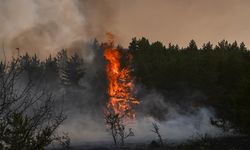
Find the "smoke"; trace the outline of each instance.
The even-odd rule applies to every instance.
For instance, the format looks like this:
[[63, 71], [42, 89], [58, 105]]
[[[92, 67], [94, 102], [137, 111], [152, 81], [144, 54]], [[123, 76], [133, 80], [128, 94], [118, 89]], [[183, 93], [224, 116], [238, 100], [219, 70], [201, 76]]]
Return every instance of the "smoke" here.
[[221, 130], [216, 127], [211, 125], [210, 120], [211, 116], [213, 118], [215, 115], [212, 109], [203, 106], [195, 107], [191, 105], [187, 106], [186, 107], [184, 102], [182, 105], [178, 104], [172, 102], [169, 97], [165, 97], [161, 94], [153, 90], [151, 91], [143, 97], [141, 99], [142, 102], [140, 106], [138, 119], [135, 126], [136, 131], [136, 135], [138, 139], [143, 139], [152, 140], [156, 138], [156, 135], [149, 130], [152, 129], [152, 123], [155, 122], [159, 125], [161, 133], [164, 139], [177, 141], [181, 141], [189, 139], [198, 135], [196, 134], [207, 134], [211, 136], [217, 136], [222, 134]]
[[[196, 113], [192, 114], [180, 114], [175, 112], [171, 115], [167, 115], [169, 116], [168, 120], [164, 121], [160, 121], [152, 117], [138, 117], [135, 122], [127, 125], [127, 129], [132, 128], [136, 136], [128, 138], [127, 142], [136, 143], [134, 142], [145, 143], [149, 143], [153, 140], [157, 140], [157, 136], [150, 130], [153, 129], [152, 123], [154, 122], [159, 125], [161, 135], [166, 142], [172, 141], [177, 142], [184, 142], [189, 139], [196, 138], [200, 135], [204, 135], [206, 134], [212, 137], [221, 136], [223, 131], [210, 124], [210, 117], [214, 117], [214, 114], [209, 109], [205, 108], [200, 108]], [[106, 142], [113, 143], [112, 138], [105, 125], [105, 122], [101, 118], [97, 119], [87, 115], [78, 115], [77, 117], [75, 113], [75, 116], [66, 122], [60, 129], [61, 132], [68, 132], [74, 144], [79, 143], [91, 143]]]
[[53, 54], [59, 50], [65, 48], [71, 51], [81, 52], [84, 56], [88, 55], [88, 52], [85, 53], [85, 44], [89, 39], [96, 38], [102, 39], [105, 32], [114, 30], [112, 25], [114, 22], [114, 3], [110, 4], [110, 1], [106, 0], [45, 0], [41, 1], [33, 0], [27, 0], [23, 1], [15, 0], [0, 0], [0, 40], [4, 45], [9, 56], [17, 55], [16, 48], [20, 48], [21, 53], [27, 52], [31, 53], [35, 53], [42, 57], [48, 56], [51, 52]]
[[[137, 114], [135, 122], [130, 123], [126, 125], [126, 129], [132, 128], [135, 134], [135, 136], [128, 138], [127, 142], [133, 143], [137, 142], [142, 143], [151, 143], [149, 142], [158, 138], [151, 130], [153, 128], [152, 123], [155, 122], [159, 125], [161, 134], [163, 139], [167, 142], [183, 142], [189, 139], [196, 138], [200, 135], [204, 135], [206, 134], [212, 137], [221, 136], [225, 134], [220, 129], [210, 124], [210, 118], [216, 117], [215, 116], [213, 109], [203, 106], [196, 107], [187, 105], [188, 109], [182, 110], [183, 106], [172, 102], [161, 94], [153, 90], [146, 94], [140, 98], [141, 103], [137, 109]], [[94, 95], [90, 96], [92, 92], [88, 91], [81, 95], [86, 95], [82, 99], [74, 97], [75, 104], [73, 106], [71, 101], [71, 105], [67, 104], [66, 107], [68, 107], [67, 112], [68, 118], [59, 130], [63, 132], [68, 132], [74, 144], [84, 144], [88, 143], [91, 144], [101, 143], [99, 142], [111, 143], [113, 142], [110, 133], [107, 129], [105, 125], [105, 121], [103, 118], [102, 109], [104, 104], [100, 105], [92, 104], [94, 100]], [[78, 95], [75, 92], [74, 95]], [[97, 98], [96, 101], [100, 101]], [[70, 96], [72, 100], [72, 95]]]
[[152, 117], [148, 117], [140, 118], [139, 119], [136, 123], [135, 128], [134, 126], [136, 137], [131, 138], [131, 140], [135, 140], [139, 141], [144, 138], [144, 141], [157, 140], [157, 136], [155, 133], [151, 132], [151, 129], [153, 129], [152, 123], [156, 123], [158, 124], [160, 129], [160, 133], [163, 137], [163, 139], [167, 142], [172, 141], [179, 142], [183, 142], [188, 139], [197, 138], [198, 135], [204, 135], [206, 134], [212, 137], [218, 136], [222, 136], [222, 131], [219, 129], [215, 127], [210, 124], [210, 117], [214, 116], [212, 112], [209, 109], [205, 108], [200, 108], [196, 113], [190, 114], [180, 114], [174, 110], [174, 106], [173, 108], [173, 112], [170, 113], [172, 114], [166, 114], [169, 118], [165, 121], [159, 121]]
[[[156, 140], [157, 136], [150, 130], [153, 128], [152, 123], [155, 122], [159, 125], [162, 138], [167, 142], [183, 142], [191, 138], [195, 138], [199, 135], [207, 134], [210, 136], [220, 136], [225, 134], [220, 129], [210, 124], [210, 117], [214, 118], [215, 116], [213, 109], [204, 106], [190, 105], [187, 103], [177, 103], [174, 101], [180, 101], [184, 102], [185, 98], [196, 102], [198, 98], [203, 99], [203, 95], [198, 92], [189, 92], [190, 96], [186, 96], [185, 92], [179, 92], [179, 94], [184, 95], [181, 100], [176, 95], [171, 97], [170, 95], [160, 93], [154, 90], [148, 91], [143, 89], [140, 90], [143, 94], [138, 97], [141, 103], [136, 110], [136, 117], [135, 121], [125, 125], [127, 129], [132, 128], [136, 136], [128, 138], [125, 142], [134, 143], [150, 143], [151, 140]], [[107, 97], [103, 96], [106, 90], [94, 85], [98, 82], [100, 82], [101, 78], [93, 83], [94, 82], [90, 78], [83, 78], [80, 85], [84, 88], [66, 87], [62, 86], [56, 82], [54, 83], [47, 83], [49, 84], [46, 90], [51, 91], [55, 94], [56, 104], [60, 111], [63, 106], [63, 111], [67, 118], [63, 124], [59, 128], [59, 133], [68, 133], [73, 145], [98, 144], [103, 143], [110, 144], [113, 142], [110, 133], [107, 129], [103, 114], [103, 109], [106, 104]], [[18, 84], [18, 89], [22, 89], [25, 79], [25, 74]], [[34, 91], [35, 94], [43, 85], [39, 85]], [[106, 85], [101, 82], [102, 87]]]

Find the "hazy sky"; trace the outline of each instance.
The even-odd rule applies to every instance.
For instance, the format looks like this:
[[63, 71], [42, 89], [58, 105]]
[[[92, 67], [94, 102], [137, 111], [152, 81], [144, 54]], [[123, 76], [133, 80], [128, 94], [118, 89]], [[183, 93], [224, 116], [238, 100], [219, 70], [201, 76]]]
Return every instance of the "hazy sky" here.
[[204, 42], [210, 41], [216, 44], [219, 40], [226, 39], [233, 42], [235, 40], [240, 41], [244, 41], [249, 48], [250, 44], [250, 0], [120, 0], [120, 4], [118, 8], [117, 21], [116, 27], [119, 32], [118, 34], [122, 37], [124, 46], [135, 36], [139, 37], [143, 36], [147, 37], [151, 40], [158, 40], [163, 42], [166, 44], [170, 42], [184, 46], [186, 46], [191, 39], [195, 39], [199, 45]]

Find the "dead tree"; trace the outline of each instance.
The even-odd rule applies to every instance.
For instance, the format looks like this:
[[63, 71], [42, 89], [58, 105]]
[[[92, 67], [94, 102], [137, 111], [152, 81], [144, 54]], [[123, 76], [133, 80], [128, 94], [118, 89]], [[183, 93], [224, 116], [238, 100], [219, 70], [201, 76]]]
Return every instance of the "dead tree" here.
[[153, 122], [155, 123], [152, 123], [153, 127], [154, 128], [150, 130], [155, 133], [156, 134], [157, 134], [159, 141], [160, 145], [163, 146], [164, 145], [163, 142], [161, 135], [159, 131], [159, 125], [158, 127], [157, 123]]
[[9, 64], [1, 63], [0, 68], [0, 135], [0, 149], [12, 150], [17, 149], [24, 150], [31, 150], [33, 149], [42, 150], [52, 142], [57, 139], [55, 137], [56, 130], [60, 124], [64, 121], [65, 117], [61, 111], [55, 111], [54, 99], [52, 93], [42, 89], [38, 90], [35, 86], [30, 80], [26, 82], [23, 81], [23, 71], [20, 65], [19, 59], [14, 59]]
[[106, 112], [104, 118], [105, 116], [106, 123], [108, 126], [111, 132], [112, 137], [115, 145], [117, 145], [117, 134], [118, 136], [117, 123], [119, 122], [120, 118], [119, 119], [119, 114], [114, 114], [110, 112]]
[[122, 147], [123, 145], [124, 147], [124, 140], [131, 136], [134, 136], [134, 131], [133, 133], [132, 128], [129, 128], [129, 130], [128, 134], [125, 130], [125, 126], [121, 124], [122, 125], [119, 125], [118, 129], [118, 133], [120, 137]]
[[115, 145], [117, 146], [119, 143], [122, 146], [124, 146], [125, 140], [126, 139], [131, 136], [134, 136], [134, 134], [132, 130], [132, 128], [131, 127], [127, 133], [126, 131], [126, 127], [125, 127], [123, 119], [124, 119], [124, 115], [122, 115], [116, 114], [112, 112], [107, 109], [106, 114], [105, 112], [105, 117], [106, 123], [108, 126], [111, 132], [112, 137]]

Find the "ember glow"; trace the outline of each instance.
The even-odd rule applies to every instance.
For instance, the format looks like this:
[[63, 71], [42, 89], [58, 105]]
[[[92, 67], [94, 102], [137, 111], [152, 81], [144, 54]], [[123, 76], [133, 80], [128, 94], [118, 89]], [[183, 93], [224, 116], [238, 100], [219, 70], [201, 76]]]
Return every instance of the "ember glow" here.
[[[111, 34], [107, 34], [107, 35], [109, 39], [107, 44], [105, 44], [104, 56], [107, 61], [106, 72], [108, 80], [108, 92], [109, 100], [107, 106], [108, 108], [112, 110], [115, 114], [124, 115], [125, 118], [130, 119], [134, 119], [135, 117], [135, 111], [133, 107], [138, 104], [139, 104], [139, 101], [134, 97], [133, 92], [134, 86], [133, 79], [131, 76], [131, 64], [132, 56], [127, 53], [123, 54], [122, 50], [114, 48], [113, 45], [113, 37]], [[125, 67], [121, 67], [121, 57], [126, 54], [126, 63]]]

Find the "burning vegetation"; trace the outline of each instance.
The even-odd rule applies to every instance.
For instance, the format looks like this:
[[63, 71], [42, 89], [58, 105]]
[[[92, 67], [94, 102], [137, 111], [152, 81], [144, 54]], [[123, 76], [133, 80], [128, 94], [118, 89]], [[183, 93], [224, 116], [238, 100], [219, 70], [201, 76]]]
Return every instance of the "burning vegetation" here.
[[112, 110], [114, 114], [118, 114], [125, 117], [127, 119], [135, 119], [135, 111], [133, 107], [138, 104], [139, 104], [139, 101], [134, 97], [133, 92], [134, 85], [132, 76], [131, 75], [131, 65], [132, 55], [126, 53], [127, 56], [125, 56], [127, 61], [126, 65], [122, 68], [121, 63], [122, 54], [120, 49], [114, 47], [113, 42], [114, 44], [114, 39], [112, 34], [108, 33], [107, 32], [108, 42], [108, 43], [103, 44], [104, 52], [104, 56], [107, 61], [106, 70], [107, 77], [108, 79], [108, 92], [109, 100], [107, 106], [107, 108]]
[[[127, 132], [126, 129], [126, 123], [135, 119], [135, 111], [134, 106], [140, 103], [134, 96], [133, 93], [134, 86], [133, 79], [131, 75], [131, 66], [132, 56], [128, 53], [122, 53], [122, 49], [114, 48], [114, 37], [111, 33], [107, 33], [106, 35], [108, 42], [103, 44], [102, 46], [104, 50], [104, 56], [107, 62], [105, 70], [108, 81], [108, 88], [107, 92], [109, 100], [105, 109], [104, 115], [107, 125], [111, 132], [113, 139], [115, 145], [124, 145], [124, 140], [129, 137], [134, 135], [131, 127]], [[123, 57], [125, 57], [126, 63], [122, 67], [121, 62]]]

